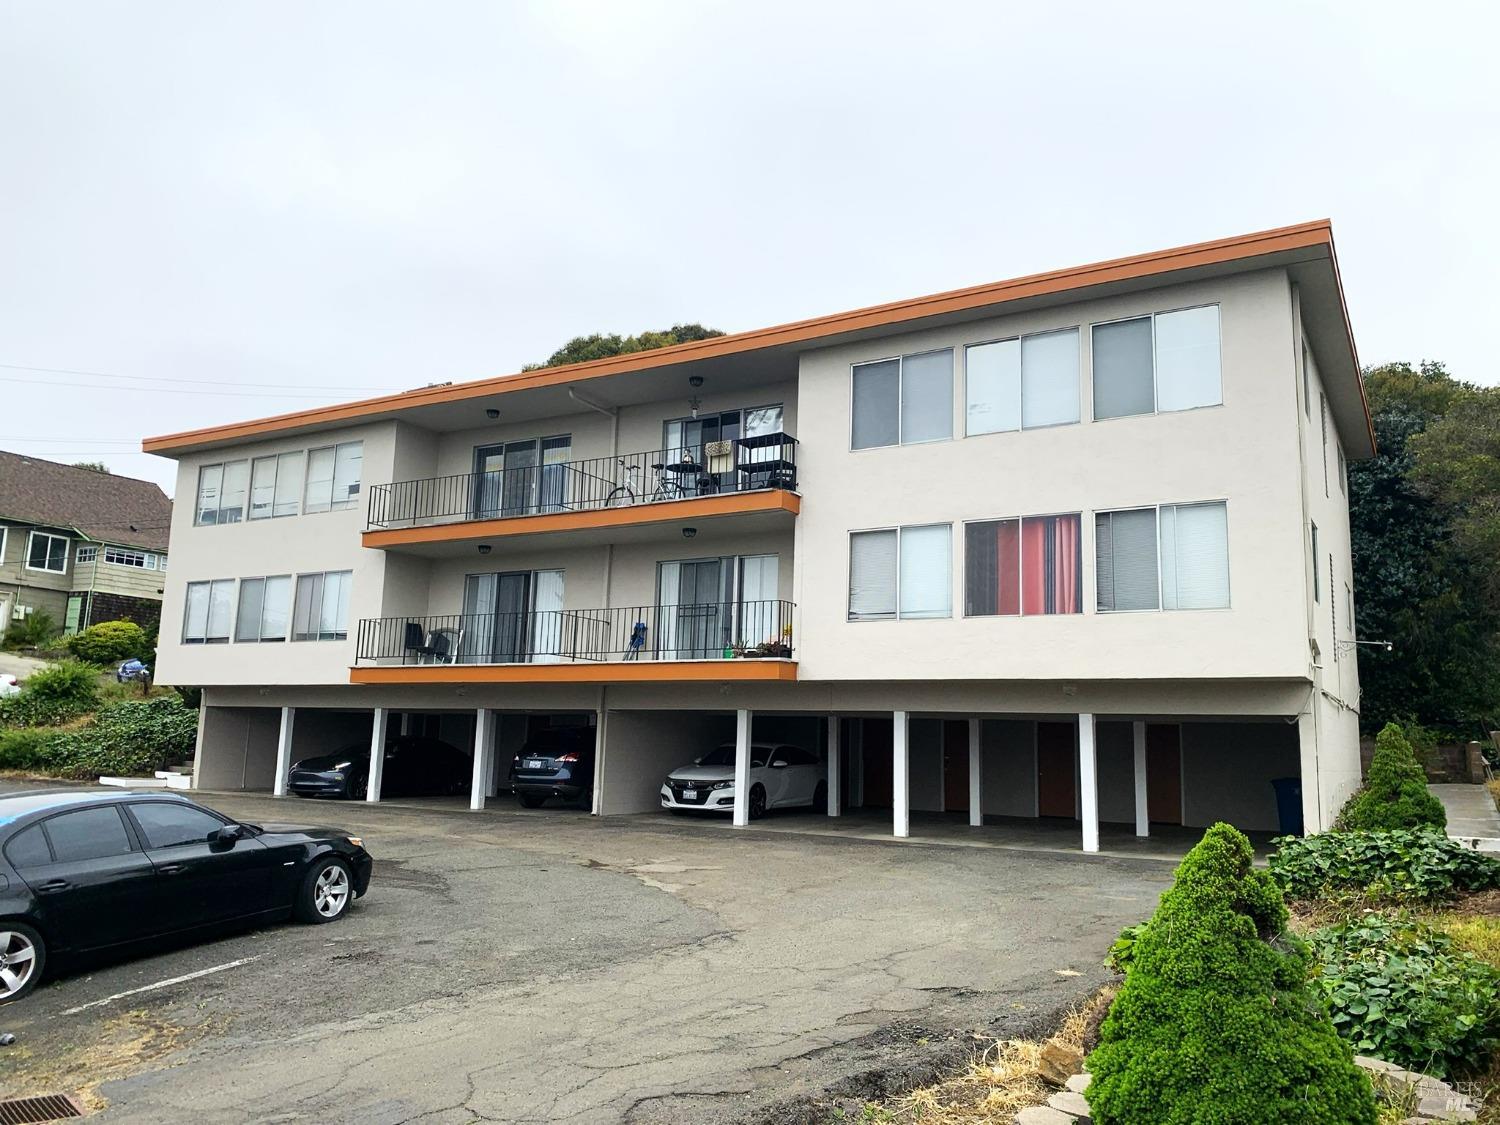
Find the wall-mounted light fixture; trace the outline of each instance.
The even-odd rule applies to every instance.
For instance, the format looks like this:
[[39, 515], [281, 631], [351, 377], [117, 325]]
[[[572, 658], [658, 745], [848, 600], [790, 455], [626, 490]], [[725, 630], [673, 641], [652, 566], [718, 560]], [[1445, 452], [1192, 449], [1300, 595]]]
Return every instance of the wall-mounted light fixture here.
[[694, 375], [689, 377], [689, 383], [692, 388], [698, 388], [702, 386], [704, 382], [704, 378], [700, 375]]
[[492, 549], [491, 545], [487, 544], [479, 544], [477, 550], [480, 555], [489, 555]]
[[684, 527], [680, 530], [684, 539], [691, 540], [696, 536], [697, 532], [696, 527]]
[[487, 418], [493, 420], [498, 419], [500, 414], [499, 410], [496, 408], [487, 408], [485, 412]]

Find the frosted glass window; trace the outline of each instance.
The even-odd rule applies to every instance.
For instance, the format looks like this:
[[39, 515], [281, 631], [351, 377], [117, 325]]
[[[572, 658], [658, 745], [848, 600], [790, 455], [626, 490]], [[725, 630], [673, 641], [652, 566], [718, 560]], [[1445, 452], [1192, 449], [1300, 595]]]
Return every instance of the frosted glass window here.
[[239, 586], [239, 595], [234, 638], [236, 642], [251, 642], [259, 640], [260, 624], [264, 592], [264, 579], [241, 579]]
[[1111, 418], [1153, 413], [1154, 407], [1152, 321], [1149, 316], [1136, 319], [1093, 326], [1092, 333], [1093, 417], [1097, 419]]
[[856, 365], [853, 370], [853, 415], [852, 448], [861, 449], [895, 445], [899, 441], [900, 384], [900, 360], [888, 360], [875, 363]]
[[252, 466], [249, 518], [253, 520], [273, 517], [276, 485], [276, 474], [277, 458], [273, 456], [254, 459]]
[[1229, 607], [1229, 571], [1226, 504], [1221, 502], [1184, 505], [1164, 505], [1159, 509], [1162, 607], [1167, 610], [1221, 608]]
[[1076, 328], [1024, 337], [1021, 346], [1022, 426], [1029, 427], [1079, 422], [1079, 336]]
[[1156, 406], [1159, 411], [1173, 411], [1222, 404], [1219, 309], [1216, 305], [1158, 314], [1155, 318]]
[[952, 349], [904, 357], [901, 362], [901, 413], [900, 436], [902, 443], [917, 443], [951, 438], [953, 410], [953, 354]]
[[232, 601], [235, 583], [230, 579], [210, 582], [206, 635], [205, 639], [210, 643], [226, 642], [229, 638], [232, 609]]
[[899, 616], [903, 618], [939, 618], [951, 616], [952, 561], [951, 556], [951, 525], [944, 524], [902, 528], [900, 532], [899, 599]]
[[298, 514], [299, 500], [302, 484], [302, 473], [304, 454], [300, 451], [280, 454], [277, 460], [277, 468], [273, 507], [273, 515], [277, 517], [294, 516]]
[[1018, 339], [968, 346], [965, 355], [966, 389], [966, 432], [971, 435], [1019, 430], [1021, 423], [1021, 343]]
[[896, 589], [897, 581], [898, 532], [892, 529], [853, 533], [850, 538], [850, 574], [849, 619], [854, 620], [879, 620], [895, 618], [897, 609]]
[[1157, 554], [1156, 509], [1143, 509], [1098, 513], [1096, 517], [1096, 605], [1100, 612], [1158, 609], [1160, 605]]

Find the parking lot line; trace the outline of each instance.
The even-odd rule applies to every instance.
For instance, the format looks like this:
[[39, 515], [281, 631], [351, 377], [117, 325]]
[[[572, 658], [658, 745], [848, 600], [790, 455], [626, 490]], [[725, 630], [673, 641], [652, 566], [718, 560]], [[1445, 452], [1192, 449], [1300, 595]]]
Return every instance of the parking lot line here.
[[61, 1015], [70, 1016], [94, 1007], [105, 1005], [124, 998], [156, 990], [244, 965], [261, 959], [258, 955], [232, 961], [118, 993], [63, 1011]]

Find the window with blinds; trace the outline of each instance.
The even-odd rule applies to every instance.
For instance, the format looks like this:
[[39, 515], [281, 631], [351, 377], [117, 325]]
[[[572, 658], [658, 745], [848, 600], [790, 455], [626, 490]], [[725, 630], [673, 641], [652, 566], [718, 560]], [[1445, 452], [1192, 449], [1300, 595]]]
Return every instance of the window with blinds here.
[[859, 449], [951, 439], [952, 435], [953, 389], [953, 349], [947, 349], [858, 365], [853, 367], [851, 448]]
[[186, 603], [184, 619], [183, 642], [187, 644], [227, 643], [230, 637], [230, 627], [235, 584], [233, 579], [191, 582], [186, 586]]
[[973, 435], [1079, 422], [1080, 417], [1079, 396], [1080, 353], [1078, 329], [1068, 329], [968, 346], [965, 352], [967, 434]]
[[261, 578], [240, 579], [234, 638], [236, 643], [285, 641], [287, 637], [291, 596], [291, 576], [284, 575]]
[[848, 618], [852, 621], [950, 617], [951, 613], [952, 549], [950, 524], [916, 526], [850, 533], [850, 584]]
[[1219, 308], [1215, 306], [1204, 306], [1092, 326], [1092, 348], [1093, 418], [1103, 419], [1182, 410], [1222, 404]]
[[352, 572], [344, 571], [298, 575], [296, 583], [292, 641], [312, 641], [343, 640], [347, 638], [349, 603]]
[[1101, 612], [1227, 608], [1230, 604], [1226, 503], [1218, 501], [1098, 513], [1095, 532], [1097, 609]]

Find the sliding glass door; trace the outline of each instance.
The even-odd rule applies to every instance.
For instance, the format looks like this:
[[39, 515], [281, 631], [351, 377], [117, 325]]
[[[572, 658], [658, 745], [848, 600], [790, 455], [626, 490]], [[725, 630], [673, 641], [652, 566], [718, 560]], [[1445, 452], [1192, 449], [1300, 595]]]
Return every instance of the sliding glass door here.
[[498, 518], [564, 510], [568, 503], [567, 463], [571, 455], [571, 435], [528, 439], [478, 447], [475, 452], [473, 519]]
[[779, 563], [776, 554], [663, 562], [659, 564], [657, 652], [661, 659], [677, 660], [722, 658], [725, 649], [738, 644], [750, 648], [781, 640], [777, 604]]

